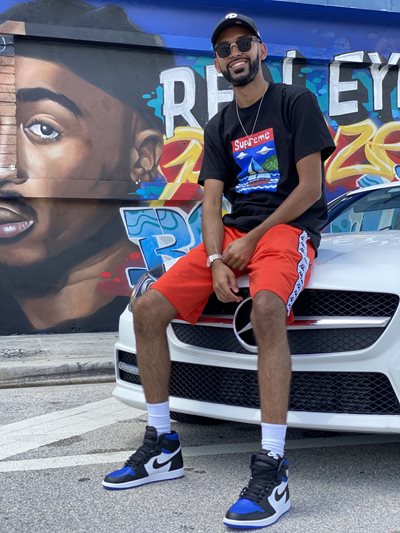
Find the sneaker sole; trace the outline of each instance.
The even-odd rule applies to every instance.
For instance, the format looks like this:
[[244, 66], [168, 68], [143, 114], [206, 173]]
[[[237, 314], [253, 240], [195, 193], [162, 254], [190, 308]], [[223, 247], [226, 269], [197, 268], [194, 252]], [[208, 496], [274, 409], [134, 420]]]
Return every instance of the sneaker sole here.
[[104, 481], [102, 483], [103, 487], [109, 490], [121, 490], [133, 488], [150, 483], [155, 482], [174, 479], [180, 478], [184, 476], [184, 468], [183, 468], [169, 472], [154, 474], [145, 478], [141, 478], [133, 481], [121, 483], [112, 483]]
[[261, 528], [269, 526], [273, 524], [282, 516], [290, 510], [290, 499], [272, 516], [264, 519], [258, 520], [235, 520], [224, 518], [223, 523], [227, 526], [231, 528], [238, 529], [250, 529]]

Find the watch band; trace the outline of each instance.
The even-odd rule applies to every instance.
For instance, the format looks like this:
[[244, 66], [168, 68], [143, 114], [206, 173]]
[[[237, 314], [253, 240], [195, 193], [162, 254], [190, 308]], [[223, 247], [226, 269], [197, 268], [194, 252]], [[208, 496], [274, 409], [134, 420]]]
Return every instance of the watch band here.
[[217, 254], [213, 254], [208, 257], [207, 260], [207, 267], [211, 267], [213, 262], [220, 259], [221, 260], [223, 260], [223, 255], [218, 253]]

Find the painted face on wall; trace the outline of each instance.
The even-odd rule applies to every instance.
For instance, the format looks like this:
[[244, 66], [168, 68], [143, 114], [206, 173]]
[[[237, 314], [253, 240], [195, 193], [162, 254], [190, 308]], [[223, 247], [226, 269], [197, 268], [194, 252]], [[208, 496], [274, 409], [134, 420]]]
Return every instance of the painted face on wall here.
[[120, 199], [134, 191], [140, 181], [150, 181], [157, 168], [162, 149], [162, 133], [149, 128], [139, 113], [93, 84], [84, 80], [62, 65], [40, 59], [16, 56], [17, 132], [17, 157], [18, 178], [0, 177], [0, 239], [1, 263], [8, 265], [27, 265], [41, 262], [94, 235], [113, 217], [118, 214], [118, 209], [106, 209], [100, 199]]

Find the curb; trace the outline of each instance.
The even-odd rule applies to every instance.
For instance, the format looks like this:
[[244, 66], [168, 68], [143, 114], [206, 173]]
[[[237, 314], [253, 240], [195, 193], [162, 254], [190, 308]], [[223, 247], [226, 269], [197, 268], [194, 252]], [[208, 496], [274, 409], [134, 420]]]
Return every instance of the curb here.
[[114, 344], [117, 339], [117, 333], [100, 333], [11, 336], [0, 337], [0, 388], [41, 386], [88, 383], [111, 382], [115, 380], [114, 359]]

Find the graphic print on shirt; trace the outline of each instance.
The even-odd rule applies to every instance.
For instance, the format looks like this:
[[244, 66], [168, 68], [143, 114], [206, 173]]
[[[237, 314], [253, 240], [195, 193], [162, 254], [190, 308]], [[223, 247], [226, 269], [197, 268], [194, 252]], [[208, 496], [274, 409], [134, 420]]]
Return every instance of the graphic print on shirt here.
[[280, 178], [273, 128], [270, 128], [249, 136], [246, 136], [231, 142], [233, 155], [236, 163], [242, 170], [237, 177], [237, 182], [235, 189], [237, 193], [246, 194], [259, 191], [268, 192], [276, 192], [278, 183]]

